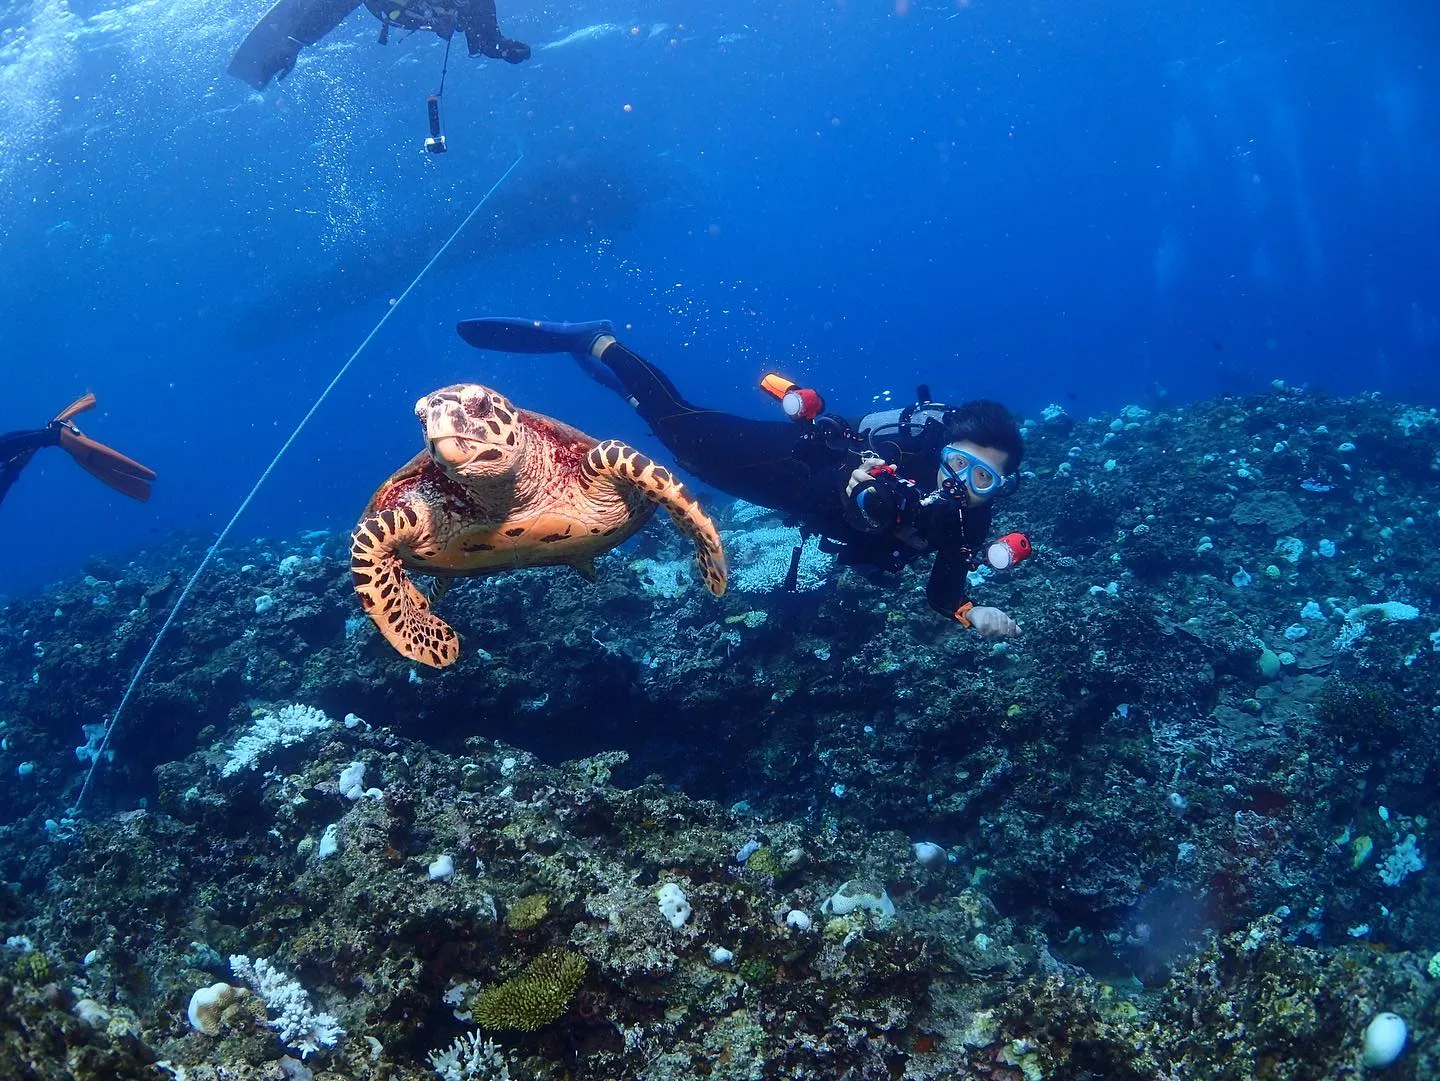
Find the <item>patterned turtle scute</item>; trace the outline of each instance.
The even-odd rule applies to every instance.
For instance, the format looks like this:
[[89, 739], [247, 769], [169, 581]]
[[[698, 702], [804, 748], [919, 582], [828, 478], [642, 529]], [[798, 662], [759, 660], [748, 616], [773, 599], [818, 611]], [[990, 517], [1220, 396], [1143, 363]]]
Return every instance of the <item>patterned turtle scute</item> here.
[[541, 565], [568, 565], [590, 578], [593, 558], [632, 537], [662, 505], [683, 534], [695, 544], [697, 564], [708, 589], [717, 596], [724, 592], [727, 568], [716, 527], [671, 472], [634, 449], [614, 440], [599, 442], [558, 420], [515, 408], [502, 394], [472, 383], [439, 389], [417, 401], [415, 411], [425, 431], [427, 448], [389, 478], [372, 497], [352, 535], [352, 578], [363, 607], [389, 642], [406, 657], [437, 668], [452, 664], [459, 656], [459, 636], [431, 610], [430, 601], [411, 583], [407, 570], [449, 579]]

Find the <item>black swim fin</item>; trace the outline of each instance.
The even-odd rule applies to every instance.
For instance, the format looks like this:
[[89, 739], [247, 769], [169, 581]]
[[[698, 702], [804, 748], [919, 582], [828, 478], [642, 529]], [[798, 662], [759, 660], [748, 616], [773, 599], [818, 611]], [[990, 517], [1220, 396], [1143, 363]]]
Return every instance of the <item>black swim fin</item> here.
[[457, 326], [458, 333], [467, 344], [479, 349], [528, 354], [570, 353], [582, 355], [588, 354], [596, 338], [602, 335], [613, 334], [613, 324], [607, 320], [573, 323], [543, 321], [504, 317], [487, 317], [461, 321]]

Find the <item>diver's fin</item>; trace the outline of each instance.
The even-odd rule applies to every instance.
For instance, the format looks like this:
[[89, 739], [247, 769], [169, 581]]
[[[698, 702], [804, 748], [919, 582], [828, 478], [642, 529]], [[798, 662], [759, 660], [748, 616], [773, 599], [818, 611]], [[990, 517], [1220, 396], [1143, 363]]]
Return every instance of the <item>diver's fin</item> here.
[[501, 317], [488, 317], [461, 321], [457, 326], [458, 333], [467, 344], [479, 349], [532, 354], [564, 353], [587, 354], [598, 336], [613, 334], [613, 325], [606, 320], [575, 323], [553, 322]]
[[592, 558], [586, 558], [570, 564], [577, 573], [588, 582], [593, 583], [598, 580], [598, 574]]
[[91, 439], [69, 425], [60, 429], [60, 445], [82, 468], [107, 485], [127, 496], [142, 502], [148, 501], [151, 493], [150, 484], [158, 477], [155, 472], [107, 446]]
[[54, 423], [63, 423], [70, 420], [75, 416], [92, 408], [96, 405], [96, 398], [93, 393], [87, 392], [73, 402], [54, 418]]

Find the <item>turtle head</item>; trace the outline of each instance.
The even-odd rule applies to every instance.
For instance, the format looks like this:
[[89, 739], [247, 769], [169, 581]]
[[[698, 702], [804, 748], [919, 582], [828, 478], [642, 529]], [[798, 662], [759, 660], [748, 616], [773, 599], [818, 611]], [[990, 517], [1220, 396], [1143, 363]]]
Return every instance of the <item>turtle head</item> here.
[[462, 481], [501, 476], [514, 471], [523, 450], [523, 436], [519, 412], [508, 399], [494, 391], [476, 384], [457, 384], [440, 389], [418, 399], [414, 410], [425, 431], [429, 452], [438, 466], [453, 479]]

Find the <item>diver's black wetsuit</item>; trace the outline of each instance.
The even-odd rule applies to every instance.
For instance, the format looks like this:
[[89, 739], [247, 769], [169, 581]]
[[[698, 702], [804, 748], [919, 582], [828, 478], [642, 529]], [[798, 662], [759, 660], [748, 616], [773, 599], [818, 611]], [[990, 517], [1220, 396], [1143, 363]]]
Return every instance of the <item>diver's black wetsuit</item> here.
[[[794, 422], [753, 420], [691, 405], [656, 367], [615, 340], [597, 358], [619, 379], [638, 411], [682, 467], [706, 483], [729, 494], [778, 511], [806, 531], [821, 535], [843, 563], [895, 572], [928, 551], [936, 556], [927, 588], [927, 600], [934, 610], [951, 617], [966, 601], [966, 581], [990, 529], [991, 511], [988, 505], [964, 507], [947, 498], [917, 508], [914, 524], [918, 549], [887, 530], [868, 532], [854, 525], [846, 486], [859, 461], [854, 451], [832, 450], [817, 441], [803, 440]], [[922, 495], [934, 489], [943, 437], [941, 424], [932, 422], [919, 436], [888, 439], [899, 454], [886, 456], [901, 478], [912, 481]]]
[[59, 445], [61, 430], [57, 424], [43, 429], [16, 431], [0, 435], [0, 503], [4, 499], [10, 488], [18, 478], [21, 471], [37, 450], [47, 447]]

